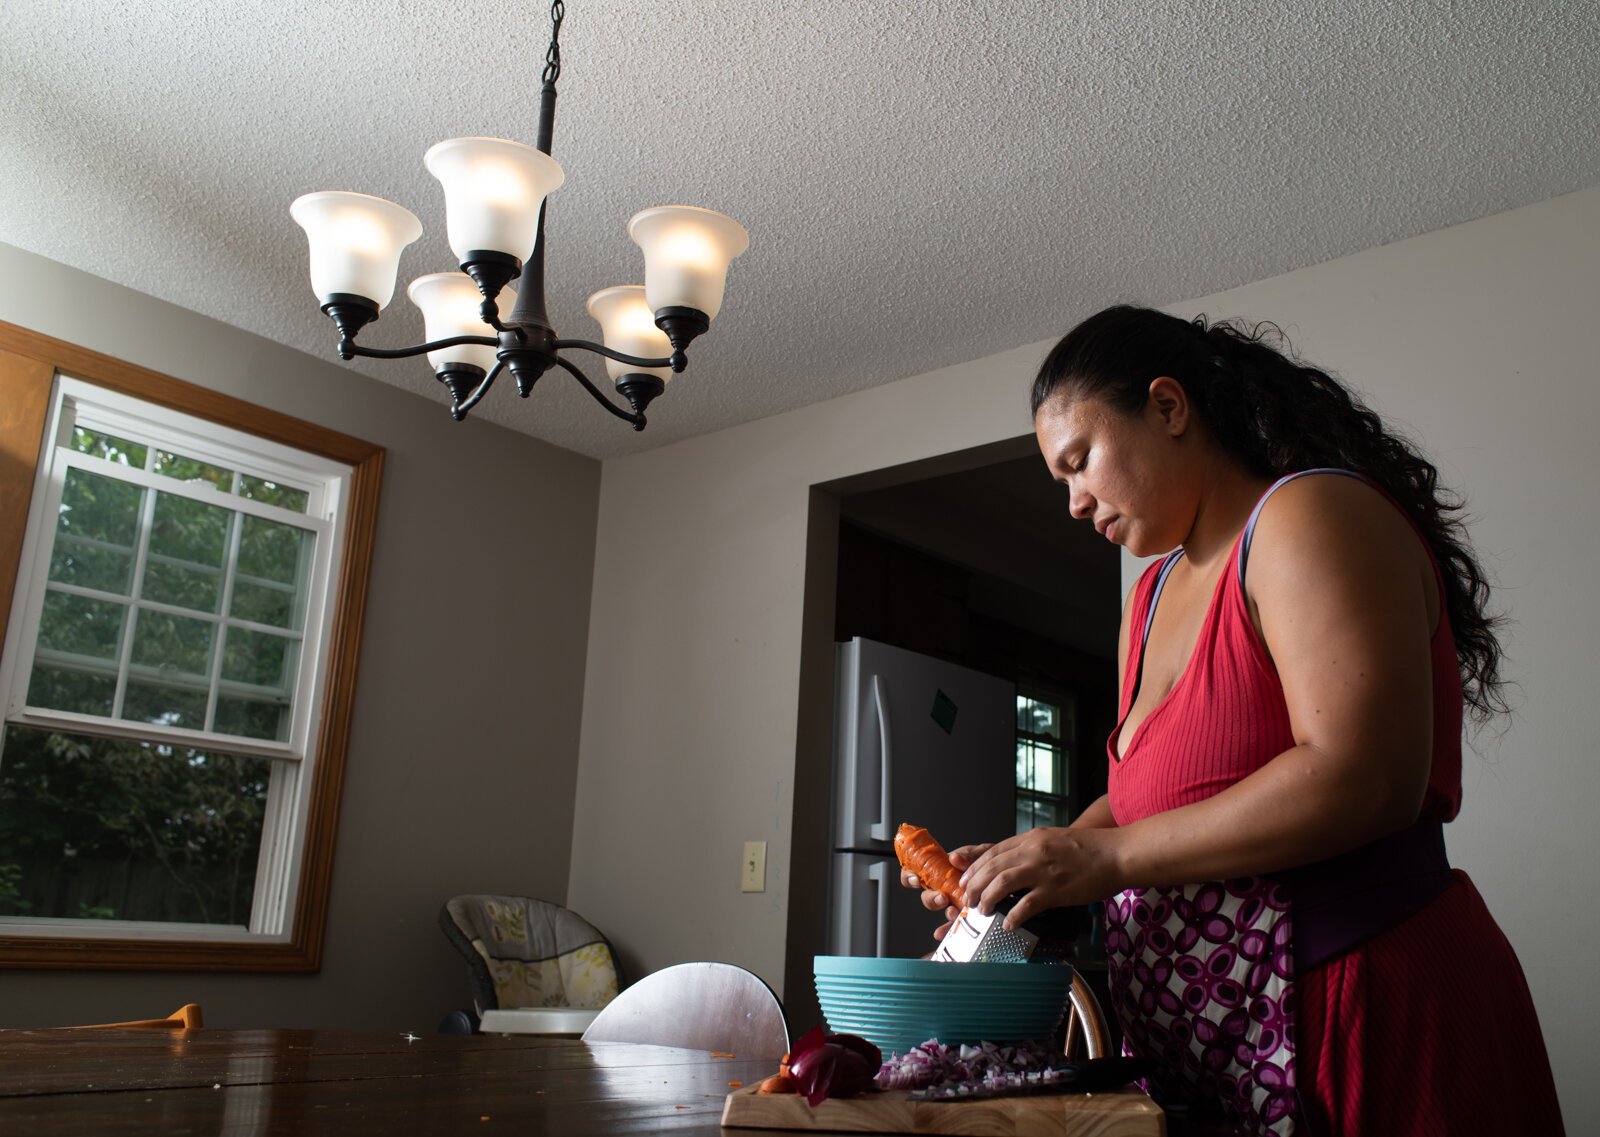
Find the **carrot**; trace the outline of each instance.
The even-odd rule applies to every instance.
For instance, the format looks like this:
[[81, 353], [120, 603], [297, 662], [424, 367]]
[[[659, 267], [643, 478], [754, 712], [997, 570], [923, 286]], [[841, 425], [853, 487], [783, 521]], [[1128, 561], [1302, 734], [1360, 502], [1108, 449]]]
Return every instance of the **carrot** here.
[[923, 828], [902, 822], [894, 839], [895, 851], [902, 867], [916, 875], [923, 888], [943, 893], [956, 907], [965, 907], [965, 893], [959, 882], [960, 875], [951, 864], [945, 849]]
[[757, 1090], [759, 1094], [791, 1094], [799, 1092], [793, 1078], [788, 1073], [780, 1073], [769, 1077], [762, 1082]]

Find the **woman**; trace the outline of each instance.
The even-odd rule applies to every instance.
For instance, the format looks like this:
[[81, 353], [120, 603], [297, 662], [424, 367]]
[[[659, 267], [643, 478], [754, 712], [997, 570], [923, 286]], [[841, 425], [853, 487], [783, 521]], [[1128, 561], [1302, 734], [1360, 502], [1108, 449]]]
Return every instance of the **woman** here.
[[[1161, 1062], [1153, 1088], [1256, 1132], [1278, 1134], [1561, 1133], [1553, 1081], [1528, 989], [1514, 954], [1466, 875], [1447, 866], [1440, 826], [1459, 812], [1462, 703], [1483, 719], [1504, 708], [1487, 584], [1430, 464], [1330, 376], [1280, 353], [1257, 331], [1118, 306], [1084, 321], [1050, 352], [1032, 388], [1036, 435], [1050, 470], [1070, 491], [1070, 512], [1140, 558], [1172, 551], [1143, 575], [1124, 608], [1119, 655], [1123, 683], [1119, 722], [1108, 742], [1109, 792], [1072, 823], [952, 852], [967, 891], [985, 912], [1020, 892], [1005, 924], [1014, 927], [1048, 908], [1107, 901], [1111, 997], [1132, 1051]], [[945, 896], [924, 891], [925, 906], [945, 911]]]

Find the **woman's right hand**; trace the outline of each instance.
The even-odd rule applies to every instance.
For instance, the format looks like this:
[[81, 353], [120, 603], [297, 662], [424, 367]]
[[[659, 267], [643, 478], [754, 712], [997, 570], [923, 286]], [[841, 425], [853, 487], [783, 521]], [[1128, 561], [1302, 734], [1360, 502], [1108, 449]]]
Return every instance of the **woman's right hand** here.
[[[920, 900], [923, 906], [933, 912], [944, 912], [946, 922], [933, 932], [935, 940], [942, 940], [960, 913], [959, 907], [955, 906], [952, 899], [942, 892], [923, 889], [917, 876], [903, 868], [900, 873], [900, 881], [903, 887], [921, 890]], [[983, 853], [992, 848], [992, 844], [979, 844], [960, 847], [949, 851], [948, 855], [952, 865], [958, 872], [965, 872]]]

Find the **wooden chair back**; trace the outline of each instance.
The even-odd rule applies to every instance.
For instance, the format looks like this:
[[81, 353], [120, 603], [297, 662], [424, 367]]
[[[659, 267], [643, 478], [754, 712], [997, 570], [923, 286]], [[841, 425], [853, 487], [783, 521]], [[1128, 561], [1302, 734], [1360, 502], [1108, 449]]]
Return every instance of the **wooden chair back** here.
[[790, 1048], [788, 1029], [780, 1001], [770, 987], [755, 974], [734, 965], [711, 962], [680, 964], [649, 974], [624, 990], [601, 1011], [581, 1037], [587, 1042], [632, 1042], [732, 1054], [742, 1059], [760, 1057], [781, 1058]]

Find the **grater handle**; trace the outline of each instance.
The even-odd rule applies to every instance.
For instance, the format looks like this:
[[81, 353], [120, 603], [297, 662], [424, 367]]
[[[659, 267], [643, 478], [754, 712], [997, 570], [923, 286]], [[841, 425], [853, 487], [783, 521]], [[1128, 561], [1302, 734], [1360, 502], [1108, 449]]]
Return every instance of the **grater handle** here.
[[875, 840], [890, 841], [894, 838], [891, 829], [891, 756], [890, 733], [882, 677], [874, 673], [872, 680], [873, 696], [880, 737], [880, 818], [871, 824], [870, 836]]
[[879, 958], [887, 957], [887, 939], [889, 884], [887, 877], [889, 865], [884, 861], [878, 861], [868, 865], [868, 876], [877, 886], [875, 930], [875, 955]]

